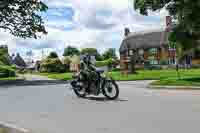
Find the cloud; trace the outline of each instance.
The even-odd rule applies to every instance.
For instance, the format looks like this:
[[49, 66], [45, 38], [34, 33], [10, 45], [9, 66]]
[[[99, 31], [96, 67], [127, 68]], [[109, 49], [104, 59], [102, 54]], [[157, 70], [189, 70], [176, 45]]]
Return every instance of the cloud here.
[[164, 27], [166, 11], [164, 9], [159, 12], [154, 13], [150, 13], [150, 16], [143, 16], [134, 10], [132, 6], [132, 0], [43, 0], [49, 7], [49, 11], [42, 15], [45, 21], [45, 24], [47, 28], [48, 34], [47, 36], [43, 36], [42, 38], [37, 40], [31, 39], [24, 40], [22, 39], [16, 38], [8, 34], [9, 33], [0, 32], [1, 40], [6, 40], [9, 47], [10, 53], [15, 52], [20, 52], [25, 55], [26, 51], [32, 50], [35, 56], [38, 60], [42, 55], [42, 51], [46, 51], [46, 55], [49, 51], [57, 51], [61, 56], [64, 49], [67, 45], [72, 45], [79, 48], [90, 47], [98, 48], [101, 52], [110, 47], [114, 47], [118, 50], [120, 44], [123, 37], [123, 31], [125, 27], [129, 27], [133, 31], [140, 31], [158, 28]]

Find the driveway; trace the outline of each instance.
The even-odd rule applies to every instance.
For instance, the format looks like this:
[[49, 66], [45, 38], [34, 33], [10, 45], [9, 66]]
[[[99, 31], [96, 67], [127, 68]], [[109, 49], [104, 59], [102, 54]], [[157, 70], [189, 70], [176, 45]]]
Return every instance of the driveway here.
[[100, 98], [83, 99], [77, 98], [69, 88], [69, 85], [62, 84], [56, 85], [25, 86], [0, 87], [0, 121], [16, 125], [20, 127], [28, 129], [36, 133], [115, 133], [199, 133], [200, 127], [199, 125], [200, 121], [200, 91], [179, 91], [157, 90], [151, 90], [147, 88], [148, 81], [139, 81], [135, 82], [119, 82], [120, 90], [120, 98], [115, 101], [107, 101], [100, 97]]

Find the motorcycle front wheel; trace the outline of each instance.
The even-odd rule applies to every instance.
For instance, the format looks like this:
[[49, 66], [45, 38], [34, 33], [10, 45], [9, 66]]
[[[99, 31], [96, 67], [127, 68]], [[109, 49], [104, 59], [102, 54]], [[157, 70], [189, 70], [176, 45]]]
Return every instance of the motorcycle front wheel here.
[[86, 96], [86, 92], [84, 88], [79, 85], [75, 85], [77, 86], [73, 86], [73, 90], [75, 94], [79, 97], [84, 98]]
[[106, 81], [106, 82], [103, 89], [103, 95], [107, 97], [108, 99], [113, 100], [117, 99], [119, 95], [119, 88], [117, 84], [114, 80], [110, 80]]

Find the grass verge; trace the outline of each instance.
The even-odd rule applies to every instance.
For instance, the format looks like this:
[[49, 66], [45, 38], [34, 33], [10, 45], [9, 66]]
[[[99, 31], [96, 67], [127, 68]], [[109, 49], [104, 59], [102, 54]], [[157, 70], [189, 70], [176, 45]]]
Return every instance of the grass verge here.
[[17, 80], [17, 77], [10, 77], [6, 78], [0, 78], [0, 81], [12, 81]]
[[[177, 74], [176, 70], [171, 69], [171, 70], [140, 70], [136, 72], [138, 73], [134, 74], [130, 74], [126, 76], [124, 75], [120, 72], [110, 72], [109, 74], [113, 79], [118, 80], [124, 81], [139, 80], [158, 80], [167, 79], [171, 78], [176, 79], [178, 78], [178, 74]], [[196, 77], [200, 77], [200, 69], [191, 69], [189, 70], [181, 70], [179, 71], [180, 75], [180, 77], [184, 78], [188, 77], [186, 78]]]
[[199, 86], [200, 88], [200, 77], [192, 77], [188, 78], [176, 79], [165, 79], [156, 81], [151, 83], [151, 85], [166, 86]]
[[72, 75], [74, 74], [71, 73], [35, 73], [42, 76], [47, 76], [48, 78], [60, 80], [68, 80], [72, 79]]

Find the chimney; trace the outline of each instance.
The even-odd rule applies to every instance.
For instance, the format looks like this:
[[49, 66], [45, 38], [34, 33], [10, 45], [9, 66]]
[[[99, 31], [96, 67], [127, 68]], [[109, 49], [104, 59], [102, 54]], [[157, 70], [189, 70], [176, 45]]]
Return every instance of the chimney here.
[[124, 36], [127, 37], [129, 35], [130, 31], [130, 29], [129, 28], [125, 28], [124, 32]]

